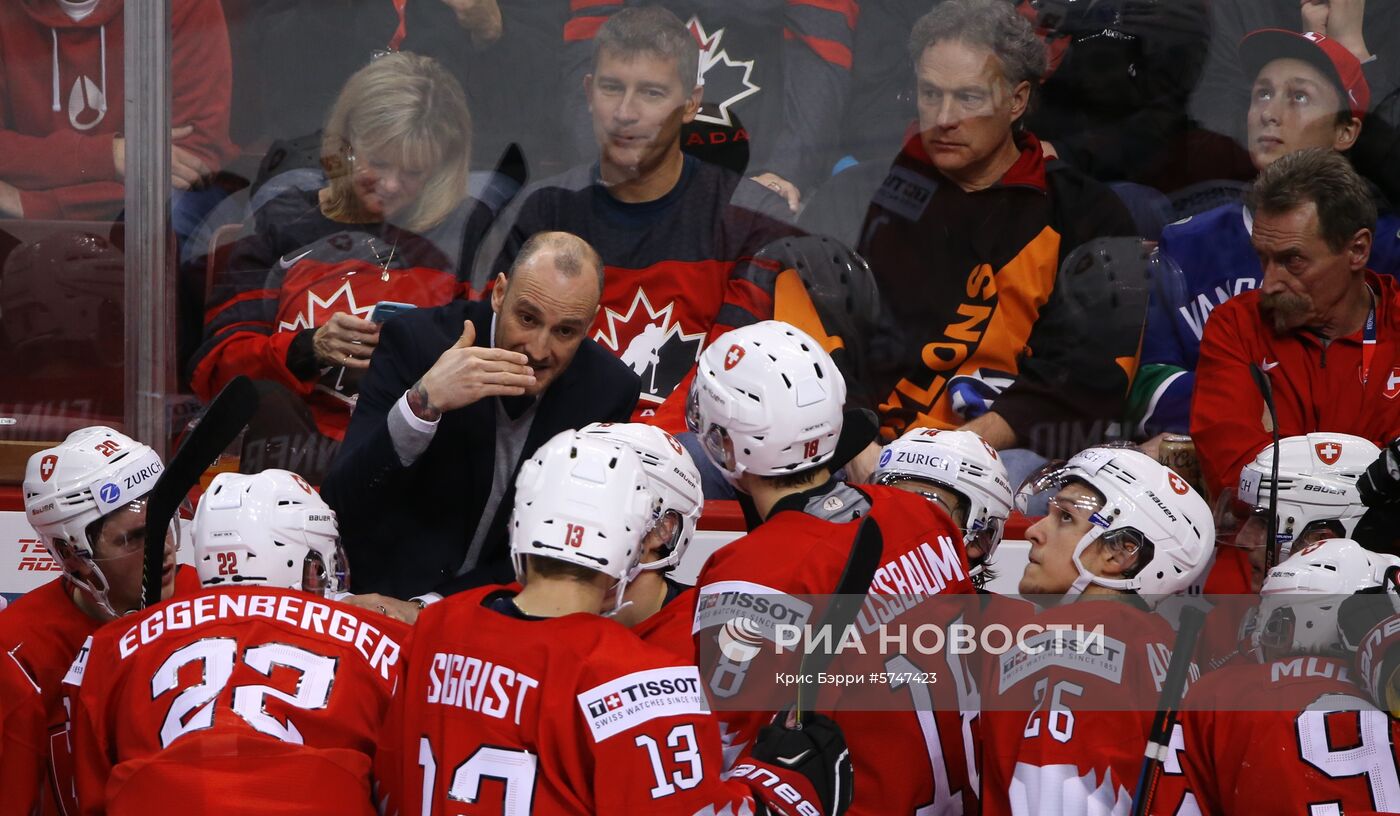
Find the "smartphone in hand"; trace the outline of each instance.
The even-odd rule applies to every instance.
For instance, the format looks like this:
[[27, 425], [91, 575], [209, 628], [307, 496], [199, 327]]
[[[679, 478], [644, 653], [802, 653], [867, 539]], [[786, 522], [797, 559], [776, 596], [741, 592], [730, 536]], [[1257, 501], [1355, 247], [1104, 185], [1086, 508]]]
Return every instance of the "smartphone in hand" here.
[[413, 309], [418, 308], [413, 304], [400, 302], [386, 301], [380, 301], [374, 307], [371, 313], [370, 318], [371, 322], [381, 324], [391, 317]]

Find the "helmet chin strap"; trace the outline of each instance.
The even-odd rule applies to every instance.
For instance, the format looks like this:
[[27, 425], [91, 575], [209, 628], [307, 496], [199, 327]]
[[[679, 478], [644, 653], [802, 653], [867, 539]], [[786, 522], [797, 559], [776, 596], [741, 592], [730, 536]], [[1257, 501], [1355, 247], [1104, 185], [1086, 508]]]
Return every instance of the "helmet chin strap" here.
[[1066, 598], [1078, 597], [1091, 585], [1122, 591], [1136, 590], [1139, 585], [1135, 579], [1111, 579], [1093, 574], [1084, 566], [1081, 557], [1091, 544], [1109, 531], [1095, 526], [1082, 537], [1076, 546], [1072, 559], [1079, 576], [1065, 594]]
[[86, 593], [101, 611], [114, 619], [130, 613], [120, 613], [115, 610], [109, 599], [110, 588], [105, 575], [98, 566], [89, 559], [88, 564], [94, 572], [102, 577], [102, 583], [107, 587], [100, 591], [96, 590], [89, 582], [80, 580], [71, 575], [68, 576], [70, 581], [82, 591]]

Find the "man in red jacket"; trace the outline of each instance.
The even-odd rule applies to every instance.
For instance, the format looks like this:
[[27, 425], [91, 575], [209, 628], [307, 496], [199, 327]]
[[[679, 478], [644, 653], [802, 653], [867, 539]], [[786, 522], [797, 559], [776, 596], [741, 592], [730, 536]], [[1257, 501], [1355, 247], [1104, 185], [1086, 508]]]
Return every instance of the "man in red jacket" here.
[[[114, 218], [122, 208], [125, 171], [123, 39], [123, 0], [20, 0], [0, 5], [0, 216], [39, 219], [98, 220]], [[172, 147], [172, 187], [188, 191], [236, 153], [227, 136], [232, 73], [226, 25], [218, 0], [174, 0], [171, 11]]]
[[1190, 426], [1208, 486], [1213, 492], [1236, 483], [1242, 467], [1272, 440], [1271, 423], [1263, 397], [1252, 381], [1250, 368], [1259, 367], [1271, 382], [1279, 434], [1285, 437], [1321, 431], [1351, 433], [1383, 446], [1400, 434], [1400, 285], [1367, 269], [1377, 212], [1365, 183], [1345, 158], [1330, 150], [1311, 149], [1281, 157], [1262, 172], [1250, 193], [1254, 222], [1252, 242], [1263, 264], [1261, 288], [1241, 294], [1214, 310], [1204, 329]]

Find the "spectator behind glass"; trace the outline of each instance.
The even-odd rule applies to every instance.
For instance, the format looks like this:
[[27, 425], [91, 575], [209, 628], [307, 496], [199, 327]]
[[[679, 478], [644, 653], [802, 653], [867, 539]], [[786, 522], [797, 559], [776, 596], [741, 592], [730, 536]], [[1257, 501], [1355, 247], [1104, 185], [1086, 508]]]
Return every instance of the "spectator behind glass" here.
[[[527, 238], [544, 230], [562, 230], [583, 238], [599, 252], [608, 271], [600, 310], [588, 333], [642, 378], [642, 395], [634, 421], [657, 425], [691, 443], [683, 418], [685, 395], [699, 355], [712, 340], [729, 329], [773, 317], [778, 271], [753, 260], [768, 243], [792, 234], [781, 198], [748, 178], [681, 152], [682, 126], [696, 116], [702, 90], [695, 82], [699, 50], [691, 34], [675, 15], [661, 7], [627, 8], [610, 17], [593, 38], [596, 62], [584, 85], [591, 113], [597, 164], [579, 167], [524, 191], [497, 224], [472, 284], [479, 289], [508, 270]], [[715, 472], [706, 483], [708, 496], [729, 494]]]
[[1196, 442], [1203, 474], [1212, 493], [1237, 483], [1241, 469], [1271, 441], [1270, 417], [1249, 370], [1258, 366], [1270, 380], [1277, 416], [1277, 432], [1282, 438], [1320, 431], [1354, 434], [1384, 446], [1400, 434], [1400, 283], [1367, 270], [1377, 212], [1369, 189], [1345, 158], [1330, 150], [1314, 148], [1279, 157], [1261, 173], [1249, 195], [1255, 224], [1250, 238], [1264, 269], [1260, 286], [1236, 296], [1214, 310], [1202, 337], [1190, 429]]
[[[1057, 438], [1101, 437], [1120, 410], [1130, 374], [1125, 368], [1135, 357], [1139, 334], [1090, 337], [1057, 279], [1062, 262], [1075, 247], [1095, 237], [1133, 234], [1133, 222], [1111, 191], [1068, 165], [1046, 157], [1037, 138], [1021, 123], [1046, 64], [1044, 48], [1027, 21], [1001, 0], [947, 0], [915, 24], [909, 47], [917, 65], [919, 117], [870, 206], [859, 250], [869, 261], [887, 311], [864, 398], [879, 405], [884, 435], [890, 440], [912, 427], [960, 428], [978, 433], [997, 449], [1031, 447], [1048, 451]], [[880, 452], [873, 444], [847, 468], [854, 480], [866, 480]]]
[[[489, 122], [468, 85], [471, 76], [457, 63], [468, 54], [478, 54], [502, 36], [503, 12], [495, 0], [348, 0], [290, 3], [280, 0], [223, 0], [233, 41], [234, 67], [234, 115], [231, 127], [236, 142], [259, 152], [273, 140], [263, 167], [267, 178], [287, 170], [319, 167], [319, 135], [332, 102], [349, 77], [378, 54], [402, 51], [434, 57], [459, 79], [480, 122]], [[483, 157], [487, 162], [495, 160], [498, 150]], [[480, 138], [473, 153], [481, 152]], [[566, 10], [559, 10], [560, 26]]]
[[[802, 193], [821, 181], [834, 158], [849, 89], [854, 31], [860, 11], [856, 0], [665, 0], [655, 4], [674, 12], [700, 44], [699, 71], [704, 103], [687, 135], [687, 150], [703, 146], [700, 141], [729, 143], [735, 152], [753, 155], [746, 170], [725, 159], [725, 166], [747, 173], [785, 198], [793, 214], [799, 210]], [[567, 83], [582, 77], [589, 62], [588, 43], [607, 19], [622, 9], [654, 5], [645, 0], [572, 1], [573, 14], [565, 29]], [[566, 114], [575, 134], [578, 156], [588, 152], [584, 108], [572, 99]]]
[[[1233, 295], [1258, 287], [1264, 274], [1251, 239], [1254, 215], [1245, 205], [1232, 202], [1165, 228], [1159, 247], [1180, 271], [1178, 284], [1159, 290], [1150, 310], [1143, 345], [1143, 362], [1130, 399], [1130, 413], [1140, 437], [1187, 432], [1201, 335], [1211, 311]], [[1250, 159], [1260, 172], [1283, 155], [1308, 148], [1324, 148], [1347, 154], [1361, 136], [1370, 90], [1358, 59], [1334, 39], [1315, 33], [1302, 35], [1274, 28], [1251, 33], [1240, 45], [1241, 61], [1254, 77], [1246, 127]], [[1400, 269], [1400, 218], [1387, 211], [1379, 217], [1369, 267], [1376, 272], [1393, 275]]]
[[1353, 54], [1360, 63], [1371, 94], [1366, 126], [1350, 155], [1356, 170], [1378, 185], [1391, 200], [1400, 199], [1400, 164], [1394, 160], [1400, 147], [1400, 46], [1400, 17], [1393, 2], [1386, 0], [1262, 0], [1213, 0], [1211, 4], [1212, 38], [1203, 76], [1191, 99], [1190, 114], [1205, 128], [1229, 136], [1243, 145], [1245, 114], [1250, 105], [1250, 68], [1242, 60], [1238, 45], [1248, 32], [1269, 28], [1281, 28], [1297, 32], [1312, 31], [1325, 34]]
[[[342, 91], [327, 120], [321, 153], [329, 182], [318, 191], [286, 190], [257, 212], [251, 235], [236, 243], [226, 269], [216, 273], [206, 316], [205, 339], [194, 358], [192, 380], [196, 393], [206, 401], [239, 373], [278, 384], [303, 398], [317, 433], [334, 441], [342, 438], [354, 403], [356, 384], [379, 340], [379, 325], [370, 319], [378, 302], [393, 302], [421, 306], [442, 305], [464, 293], [455, 272], [462, 252], [472, 252], [490, 222], [485, 210], [466, 196], [472, 121], [459, 84], [431, 58], [402, 53], [385, 56], [355, 73]], [[302, 466], [302, 472], [314, 480], [331, 452], [323, 449], [321, 468]]]
[[[126, 146], [124, 137], [123, 0], [75, 2], [68, 0], [22, 0], [0, 4], [0, 217], [59, 220], [111, 220], [123, 210]], [[228, 137], [231, 74], [229, 44], [223, 15], [218, 0], [175, 0], [171, 4], [172, 187], [178, 192], [196, 189], [236, 153]], [[174, 220], [178, 237], [185, 237], [223, 193], [176, 197]]]

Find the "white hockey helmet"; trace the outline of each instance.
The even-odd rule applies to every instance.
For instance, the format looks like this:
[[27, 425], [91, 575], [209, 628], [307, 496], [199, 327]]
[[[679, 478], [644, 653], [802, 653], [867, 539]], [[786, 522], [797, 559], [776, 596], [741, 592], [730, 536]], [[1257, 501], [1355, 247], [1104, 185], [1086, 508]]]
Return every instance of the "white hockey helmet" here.
[[1342, 602], [1354, 593], [1384, 585], [1386, 569], [1400, 565], [1400, 558], [1367, 550], [1351, 539], [1333, 538], [1309, 544], [1272, 569], [1263, 583], [1254, 640], [1268, 655], [1305, 654], [1346, 655], [1338, 623], [1338, 614]]
[[[152, 448], [106, 426], [93, 426], [72, 432], [60, 445], [32, 454], [27, 463], [23, 487], [26, 517], [52, 556], [72, 582], [90, 593], [99, 607], [109, 615], [118, 616], [109, 599], [111, 587], [102, 569], [103, 562], [115, 558], [138, 557], [135, 553], [144, 551], [144, 537], [132, 537], [117, 545], [118, 553], [95, 554], [97, 522], [120, 513], [144, 513], [144, 500], [165, 468], [160, 458]], [[172, 534], [179, 529], [172, 520]]]
[[256, 474], [222, 473], [216, 476], [203, 496], [194, 515], [193, 530], [195, 565], [202, 583], [205, 587], [259, 585], [301, 590], [322, 596], [349, 590], [348, 564], [339, 543], [336, 515], [313, 488], [297, 474], [281, 469], [268, 469]]
[[876, 484], [892, 484], [911, 480], [935, 484], [957, 493], [967, 508], [967, 517], [964, 529], [964, 544], [978, 547], [983, 554], [973, 568], [976, 573], [989, 561], [1001, 538], [1012, 507], [1013, 497], [1006, 468], [996, 451], [974, 432], [921, 428], [908, 431], [883, 449], [872, 477]]
[[[1201, 576], [1210, 563], [1215, 544], [1213, 516], [1205, 500], [1172, 470], [1132, 447], [1091, 447], [1075, 455], [1066, 463], [1051, 463], [1025, 480], [1017, 495], [1017, 508], [1026, 513], [1034, 496], [1077, 482], [1087, 485], [1105, 498], [1101, 506], [1096, 499], [1086, 499], [1073, 505], [1077, 515], [1087, 518], [1091, 526], [1076, 545], [1072, 558], [1079, 577], [1065, 595], [1078, 596], [1089, 584], [1139, 593], [1151, 607], [1162, 597], [1184, 591]], [[1093, 542], [1102, 539], [1107, 545], [1141, 553], [1132, 577], [1113, 579], [1097, 576], [1086, 569], [1080, 557]], [[1052, 507], [1059, 500], [1051, 496]]]
[[[1308, 543], [1303, 538], [1324, 529], [1329, 530], [1334, 537], [1350, 536], [1366, 510], [1360, 498], [1356, 480], [1379, 455], [1380, 449], [1367, 439], [1342, 433], [1314, 433], [1281, 439], [1279, 445], [1279, 482], [1277, 502], [1279, 561], [1287, 560], [1296, 542]], [[1254, 460], [1242, 468], [1237, 493], [1239, 500], [1253, 506], [1256, 512], [1241, 532], [1241, 539], [1262, 541], [1266, 538], [1267, 514], [1272, 487], [1273, 447], [1272, 443], [1263, 449]]]
[[556, 559], [608, 575], [618, 582], [616, 593], [618, 602], [638, 567], [643, 540], [658, 517], [661, 501], [651, 487], [640, 458], [628, 445], [568, 429], [552, 438], [521, 466], [516, 482], [515, 506], [510, 521], [510, 548], [517, 579], [525, 582], [525, 555]]
[[833, 459], [841, 429], [847, 385], [830, 356], [811, 336], [788, 324], [770, 320], [738, 328], [720, 336], [705, 349], [697, 365], [697, 372], [688, 397], [686, 417], [688, 428], [700, 438], [710, 459], [732, 485], [744, 473], [774, 477], [817, 466]]
[[660, 428], [640, 423], [593, 423], [581, 429], [581, 433], [631, 447], [639, 455], [652, 490], [659, 496], [661, 503], [659, 527], [667, 523], [666, 519], [670, 518], [670, 539], [662, 544], [660, 560], [640, 565], [643, 570], [668, 570], [679, 564], [695, 532], [698, 520], [703, 510], [703, 495], [699, 472], [689, 453], [675, 437]]

